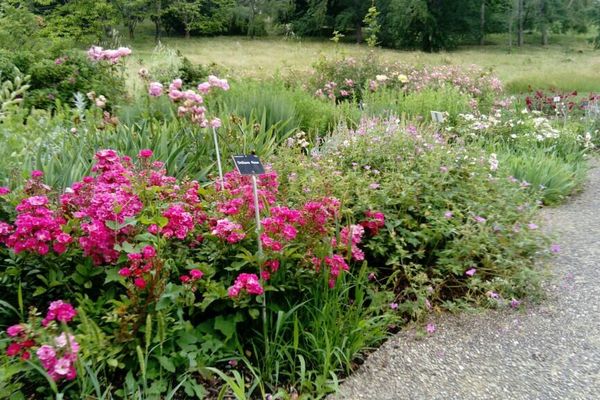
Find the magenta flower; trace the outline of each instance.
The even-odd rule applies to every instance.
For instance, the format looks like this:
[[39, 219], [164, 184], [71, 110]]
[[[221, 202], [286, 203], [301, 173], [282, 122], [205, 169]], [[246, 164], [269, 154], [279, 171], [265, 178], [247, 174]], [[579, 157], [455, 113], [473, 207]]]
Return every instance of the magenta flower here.
[[236, 279], [233, 286], [228, 289], [228, 297], [233, 298], [238, 297], [243, 290], [249, 294], [260, 295], [264, 293], [264, 289], [260, 283], [258, 276], [255, 274], [241, 273]]
[[393, 310], [397, 310], [398, 308], [398, 303], [393, 302], [389, 304], [389, 307]]
[[477, 271], [476, 268], [471, 268], [464, 273], [469, 276], [473, 276], [476, 272]]
[[480, 216], [476, 215], [474, 218], [477, 223], [485, 223], [487, 220], [484, 218]]
[[42, 171], [38, 170], [35, 170], [31, 172], [31, 177], [34, 178], [39, 178], [43, 177], [44, 173]]
[[47, 315], [43, 320], [42, 323], [43, 326], [47, 326], [51, 321], [55, 320], [66, 323], [70, 322], [76, 315], [76, 311], [71, 304], [65, 302], [61, 300], [57, 300], [50, 303]]
[[372, 183], [369, 185], [369, 189], [374, 190], [378, 189], [380, 186], [380, 184], [375, 182], [376, 183]]
[[139, 278], [135, 278], [134, 283], [135, 286], [140, 289], [144, 289], [146, 286], [146, 281], [141, 277], [137, 277]]
[[491, 298], [496, 300], [500, 298], [499, 294], [493, 291], [488, 291], [486, 294]]
[[8, 336], [13, 337], [15, 337], [19, 335], [24, 332], [24, 328], [22, 324], [15, 324], [17, 325], [13, 325], [7, 328], [7, 332]]
[[432, 334], [436, 331], [436, 327], [435, 324], [431, 323], [428, 323], [426, 327], [426, 331], [428, 334]]
[[149, 244], [142, 249], [142, 255], [144, 259], [150, 259], [156, 256], [157, 253], [155, 248]]
[[7, 187], [0, 186], [0, 196], [3, 196], [10, 193], [12, 191]]
[[189, 273], [190, 277], [194, 280], [200, 279], [204, 275], [203, 272], [197, 269], [191, 269]]
[[143, 149], [138, 153], [138, 157], [144, 159], [146, 159], [152, 157], [153, 153], [153, 151], [149, 149]]
[[161, 83], [157, 82], [151, 82], [149, 86], [149, 95], [154, 97], [158, 97], [162, 95], [163, 90], [163, 86]]
[[451, 219], [453, 216], [453, 212], [449, 211], [447, 211], [444, 213], [444, 217], [447, 219]]
[[518, 300], [513, 298], [512, 300], [511, 298], [510, 306], [513, 308], [518, 308], [520, 306], [521, 302], [521, 301]]
[[558, 254], [561, 250], [560, 245], [558, 244], [552, 244], [550, 247], [550, 251], [554, 254]]
[[218, 118], [214, 118], [209, 122], [210, 126], [214, 128], [218, 128], [222, 126], [222, 121]]

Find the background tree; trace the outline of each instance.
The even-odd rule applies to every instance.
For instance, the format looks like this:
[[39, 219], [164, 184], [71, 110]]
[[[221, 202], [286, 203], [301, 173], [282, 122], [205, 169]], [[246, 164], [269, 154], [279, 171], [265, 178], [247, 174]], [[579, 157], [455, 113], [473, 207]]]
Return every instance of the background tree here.
[[130, 39], [133, 39], [136, 27], [140, 23], [147, 17], [149, 16], [151, 3], [149, 0], [112, 0], [113, 5], [117, 11], [122, 22], [127, 28]]

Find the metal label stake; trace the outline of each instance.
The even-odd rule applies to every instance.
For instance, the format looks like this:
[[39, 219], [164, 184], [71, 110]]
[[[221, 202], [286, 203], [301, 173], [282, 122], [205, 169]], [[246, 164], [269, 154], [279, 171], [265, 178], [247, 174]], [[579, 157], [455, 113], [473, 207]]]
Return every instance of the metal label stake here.
[[216, 129], [215, 127], [212, 127], [214, 143], [215, 145], [216, 154], [218, 170], [221, 183], [221, 190], [225, 189], [224, 188], [224, 180], [222, 167], [220, 155], [220, 151]]

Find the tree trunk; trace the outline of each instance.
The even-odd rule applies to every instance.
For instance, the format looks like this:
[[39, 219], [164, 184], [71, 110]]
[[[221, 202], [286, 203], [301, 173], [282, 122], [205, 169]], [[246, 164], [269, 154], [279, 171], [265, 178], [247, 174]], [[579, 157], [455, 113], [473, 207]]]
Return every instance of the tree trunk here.
[[252, 40], [253, 39], [255, 38], [255, 0], [250, 1], [250, 10], [249, 29], [248, 33]]
[[360, 20], [356, 25], [356, 40], [357, 44], [359, 44], [363, 42], [363, 36], [362, 23]]
[[540, 0], [540, 13], [541, 23], [542, 45], [547, 47], [548, 43], [548, 29], [547, 18], [546, 13], [547, 15], [546, 4], [546, 0]]
[[517, 34], [518, 38], [518, 43], [516, 44], [520, 47], [523, 46], [524, 42], [524, 0], [518, 0], [517, 18], [518, 26], [518, 30]]
[[512, 53], [513, 41], [513, 30], [514, 10], [514, 4], [513, 2], [513, 6], [510, 11], [508, 21], [508, 30], [509, 28], [508, 37], [509, 42], [508, 44], [509, 48], [507, 52]]
[[155, 41], [157, 45], [160, 40], [161, 36], [161, 28], [162, 6], [162, 0], [158, 0], [157, 3], [156, 15], [154, 20], [155, 26]]
[[129, 23], [128, 26], [129, 39], [133, 40], [134, 39], [134, 35], [135, 25], [131, 23]]
[[485, 43], [485, 0], [482, 0], [481, 4], [480, 23], [480, 44], [482, 47]]

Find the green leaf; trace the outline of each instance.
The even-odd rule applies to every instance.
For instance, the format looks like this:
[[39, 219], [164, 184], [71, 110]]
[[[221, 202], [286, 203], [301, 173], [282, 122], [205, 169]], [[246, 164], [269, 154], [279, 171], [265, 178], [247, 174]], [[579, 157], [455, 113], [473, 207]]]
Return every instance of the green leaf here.
[[108, 268], [110, 269], [106, 269], [106, 277], [104, 283], [117, 282], [121, 280], [121, 276], [118, 273], [118, 269], [116, 268]]
[[116, 368], [118, 365], [118, 360], [113, 358], [111, 358], [106, 361], [108, 365], [114, 368]]
[[176, 369], [174, 364], [171, 359], [165, 356], [159, 356], [158, 359], [160, 364], [165, 370], [169, 372], [174, 373]]
[[236, 331], [236, 322], [230, 317], [225, 317], [221, 315], [215, 317], [214, 328], [222, 333], [226, 338], [227, 341], [232, 338]]

